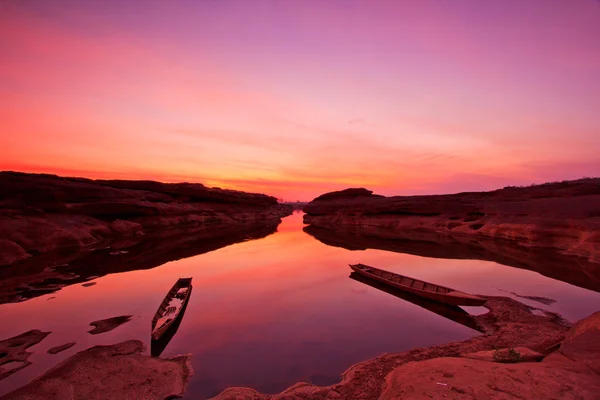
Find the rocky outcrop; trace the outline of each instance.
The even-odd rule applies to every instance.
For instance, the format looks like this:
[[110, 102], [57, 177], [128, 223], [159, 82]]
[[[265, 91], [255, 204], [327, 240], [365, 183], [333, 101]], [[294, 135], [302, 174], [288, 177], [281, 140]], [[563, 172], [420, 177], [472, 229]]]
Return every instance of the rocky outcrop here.
[[[541, 250], [550, 250], [585, 261], [585, 267], [579, 270], [579, 279], [583, 282], [590, 278], [600, 281], [600, 192], [600, 179], [583, 179], [528, 187], [510, 187], [490, 192], [472, 193], [461, 193], [452, 195], [384, 197], [375, 195], [364, 189], [352, 189], [327, 194], [317, 198], [304, 207], [305, 215], [304, 222], [311, 225], [306, 232], [343, 244], [349, 244], [359, 247], [369, 247], [368, 239], [386, 241], [386, 246], [418, 247], [418, 242], [434, 243], [440, 254], [446, 252], [445, 247], [450, 244], [454, 251], [459, 247], [474, 249], [487, 258], [513, 258], [517, 264], [529, 253]], [[509, 248], [509, 253], [496, 248]]]
[[[527, 308], [516, 301], [499, 298], [490, 298], [486, 304], [491, 313], [477, 317], [482, 324], [488, 323], [488, 334], [457, 343], [453, 343], [396, 354], [389, 354], [355, 365], [345, 372], [341, 383], [325, 387], [316, 386], [306, 383], [299, 383], [277, 395], [265, 395], [251, 389], [233, 388], [224, 391], [214, 400], [238, 400], [242, 399], [261, 400], [340, 399], [494, 399], [525, 398], [550, 399], [596, 399], [600, 389], [600, 372], [596, 370], [600, 356], [600, 312], [581, 321], [570, 330], [551, 315], [539, 317], [527, 313]], [[548, 346], [553, 340], [561, 346]]]
[[[267, 395], [248, 388], [229, 388], [214, 399], [223, 400], [253, 399], [258, 400], [343, 399], [440, 399], [444, 398], [475, 399], [537, 398], [542, 399], [595, 399], [600, 390], [600, 312], [582, 320], [572, 327], [555, 314], [536, 315], [530, 312], [532, 308], [509, 298], [489, 297], [485, 305], [490, 313], [474, 316], [485, 333], [462, 342], [457, 342], [395, 354], [388, 354], [354, 365], [344, 373], [340, 383], [323, 387], [301, 382], [279, 394]], [[53, 398], [59, 393], [72, 393], [74, 399], [151, 398], [163, 399], [183, 395], [186, 382], [191, 372], [188, 355], [165, 359], [142, 356], [143, 344], [138, 341], [128, 341], [112, 346], [97, 346], [74, 355], [22, 388], [6, 395], [5, 399], [32, 399]]]
[[271, 224], [291, 212], [291, 207], [279, 206], [275, 197], [216, 188], [208, 188], [200, 184], [181, 183], [171, 184], [148, 181], [113, 181], [58, 177], [53, 175], [26, 174], [13, 172], [0, 172], [0, 266], [6, 266], [33, 256], [64, 248], [83, 248], [93, 246], [106, 245], [117, 238], [132, 237], [185, 228], [197, 231], [213, 231], [227, 227], [239, 227], [252, 223]]
[[62, 287], [111, 273], [153, 268], [167, 262], [196, 255], [238, 242], [260, 238], [275, 232], [282, 217], [291, 214], [292, 207], [277, 204], [276, 199], [270, 196], [226, 190], [207, 188], [199, 184], [168, 184], [146, 181], [97, 181], [79, 178], [63, 178], [55, 176], [2, 172], [0, 178], [0, 303], [18, 301], [55, 291]]
[[154, 399], [159, 400], [182, 397], [187, 381], [192, 372], [188, 355], [165, 359], [141, 355], [145, 348], [141, 341], [131, 340], [110, 346], [96, 346], [78, 353], [59, 364], [43, 375], [25, 386], [2, 397], [6, 400], [87, 399]]

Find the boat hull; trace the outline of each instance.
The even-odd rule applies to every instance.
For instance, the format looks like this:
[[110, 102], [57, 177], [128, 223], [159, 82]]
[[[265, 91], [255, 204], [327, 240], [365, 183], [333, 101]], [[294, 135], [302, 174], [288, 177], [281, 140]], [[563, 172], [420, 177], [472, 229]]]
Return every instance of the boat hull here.
[[[158, 341], [170, 331], [174, 326], [178, 326], [180, 322], [188, 303], [192, 293], [193, 287], [190, 282], [188, 286], [189, 288], [188, 292], [177, 314], [173, 318], [173, 319], [158, 329], [154, 330], [154, 326], [152, 326], [151, 340]], [[158, 314], [154, 317], [157, 318]]]
[[449, 305], [460, 306], [481, 306], [488, 300], [464, 294], [461, 292], [455, 291], [457, 295], [452, 295], [452, 293], [436, 293], [409, 287], [368, 272], [354, 265], [349, 265], [356, 273], [395, 288], [418, 296]]

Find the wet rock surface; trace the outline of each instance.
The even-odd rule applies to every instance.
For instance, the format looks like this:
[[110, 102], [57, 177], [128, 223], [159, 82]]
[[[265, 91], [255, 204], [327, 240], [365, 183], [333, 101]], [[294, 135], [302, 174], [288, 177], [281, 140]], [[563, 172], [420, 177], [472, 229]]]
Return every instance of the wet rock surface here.
[[123, 324], [130, 321], [133, 315], [122, 315], [124, 316], [119, 316], [91, 322], [90, 325], [95, 327], [91, 330], [87, 332], [93, 335], [99, 334], [111, 331]]
[[154, 358], [140, 354], [145, 350], [142, 342], [132, 340], [109, 346], [96, 346], [78, 353], [62, 362], [40, 377], [23, 387], [4, 396], [2, 400], [14, 400], [81, 399], [152, 399], [161, 400], [183, 396], [188, 377], [192, 374], [188, 354], [167, 359]]
[[39, 330], [32, 330], [5, 340], [0, 341], [0, 380], [1, 380], [31, 364], [31, 362], [27, 360], [33, 353], [26, 350], [30, 347], [40, 342], [50, 334], [50, 332], [43, 332]]

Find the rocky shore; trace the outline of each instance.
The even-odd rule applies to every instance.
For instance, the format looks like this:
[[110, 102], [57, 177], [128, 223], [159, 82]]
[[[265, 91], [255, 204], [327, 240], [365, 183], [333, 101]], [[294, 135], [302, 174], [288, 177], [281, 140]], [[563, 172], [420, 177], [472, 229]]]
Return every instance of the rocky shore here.
[[[556, 314], [540, 311], [509, 298], [501, 297], [489, 297], [485, 307], [489, 309], [488, 313], [473, 317], [483, 334], [462, 342], [455, 342], [427, 348], [419, 348], [396, 354], [386, 354], [353, 366], [343, 373], [340, 383], [323, 387], [300, 382], [278, 395], [261, 394], [249, 388], [230, 388], [218, 395], [217, 400], [382, 399], [412, 398], [417, 399], [481, 399], [534, 398], [595, 399], [600, 390], [600, 311], [572, 326]], [[76, 354], [25, 386], [5, 396], [6, 400], [55, 398], [58, 393], [72, 393], [72, 399], [146, 398], [162, 400], [183, 394], [186, 381], [192, 372], [189, 366], [189, 356], [182, 356], [171, 359], [159, 359], [141, 355], [143, 348], [141, 342], [129, 341], [111, 346], [97, 346]]]
[[292, 213], [292, 207], [278, 204], [276, 198], [270, 196], [206, 187], [200, 184], [181, 183], [171, 184], [148, 181], [108, 181], [0, 171], [0, 303], [21, 300], [54, 291], [61, 287], [111, 273], [152, 268], [170, 261], [199, 254], [242, 241], [263, 237], [274, 232], [283, 217]]
[[427, 196], [403, 196], [387, 197], [375, 195], [366, 189], [349, 189], [319, 196], [304, 207], [304, 222], [310, 224], [305, 231], [325, 243], [352, 249], [376, 248], [444, 258], [477, 258], [528, 269], [593, 290], [600, 290], [600, 179], [583, 179], [528, 187], [510, 187], [490, 192]]
[[377, 358], [354, 365], [344, 373], [340, 383], [325, 387], [321, 387], [305, 383], [299, 383], [279, 394], [273, 395], [261, 394], [249, 388], [231, 388], [218, 395], [214, 400], [243, 400], [360, 399], [368, 400], [383, 399], [507, 399], [512, 398], [535, 399], [596, 399], [600, 389], [600, 311], [570, 327], [558, 316], [550, 313], [540, 316], [532, 314], [530, 308], [512, 299], [491, 296], [485, 305], [491, 312], [474, 318], [487, 330], [485, 334], [465, 341], [452, 343], [395, 354], [385, 354]]

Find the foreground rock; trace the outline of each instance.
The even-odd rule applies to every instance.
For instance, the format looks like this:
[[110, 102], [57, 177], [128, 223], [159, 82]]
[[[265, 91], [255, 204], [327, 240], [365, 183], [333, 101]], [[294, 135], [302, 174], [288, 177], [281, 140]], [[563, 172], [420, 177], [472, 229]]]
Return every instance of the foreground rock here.
[[[542, 317], [527, 314], [527, 307], [511, 299], [491, 298], [486, 305], [492, 312], [477, 318], [491, 330], [488, 334], [458, 343], [454, 343], [397, 354], [387, 354], [372, 360], [355, 365], [343, 374], [342, 383], [325, 387], [320, 387], [305, 383], [299, 383], [278, 395], [264, 395], [250, 389], [240, 388], [228, 389], [215, 398], [219, 400], [248, 400], [345, 399], [441, 399], [584, 399], [595, 400], [600, 390], [600, 312], [581, 321], [574, 327], [568, 330], [555, 316], [549, 315]], [[542, 362], [530, 361], [540, 359], [539, 351], [544, 353], [548, 343], [565, 338], [558, 351], [546, 355]], [[523, 353], [523, 358], [507, 360], [504, 356]], [[497, 345], [502, 349], [490, 350]]]
[[[345, 372], [340, 383], [323, 387], [301, 382], [279, 394], [267, 395], [245, 388], [229, 388], [215, 398], [221, 400], [261, 399], [285, 400], [306, 399], [446, 399], [506, 399], [514, 397], [544, 399], [595, 399], [600, 390], [600, 311], [571, 327], [557, 315], [550, 313], [540, 316], [531, 313], [532, 308], [509, 298], [489, 297], [485, 306], [491, 311], [485, 315], [473, 316], [486, 334], [463, 341], [427, 348], [420, 348], [397, 354], [387, 354], [353, 366]], [[164, 399], [182, 395], [191, 370], [189, 366], [189, 356], [181, 356], [166, 360], [142, 356], [143, 344], [138, 341], [128, 341], [112, 346], [97, 346], [74, 355], [24, 387], [6, 395], [5, 400], [61, 398], [67, 393], [70, 399], [104, 399], [127, 398]]]
[[143, 342], [132, 340], [109, 346], [96, 346], [78, 353], [64, 361], [27, 385], [6, 395], [3, 400], [25, 400], [70, 399], [74, 400], [126, 399], [151, 399], [162, 400], [183, 395], [188, 378], [192, 372], [189, 360], [190, 356], [179, 356], [169, 359], [161, 359], [140, 355], [144, 350]]
[[[546, 275], [595, 290], [600, 290], [600, 179], [581, 180], [519, 188], [510, 187], [490, 192], [432, 196], [406, 196], [386, 197], [374, 195], [366, 189], [351, 189], [320, 196], [305, 206], [305, 223], [310, 224], [305, 230], [326, 243], [349, 248], [380, 248], [444, 258], [479, 258], [534, 270]], [[558, 257], [548, 256], [549, 251], [557, 253]], [[549, 265], [544, 261], [549, 258], [553, 259]]]
[[292, 207], [279, 205], [276, 199], [270, 196], [210, 188], [197, 184], [166, 184], [148, 181], [106, 181], [6, 172], [0, 172], [0, 270], [0, 302], [17, 301], [54, 291], [64, 286], [85, 281], [109, 273], [151, 268], [170, 261], [199, 254], [238, 242], [266, 236], [274, 232], [282, 217], [292, 213]]
[[133, 315], [122, 315], [124, 316], [119, 316], [91, 322], [90, 325], [95, 327], [91, 330], [87, 332], [93, 335], [99, 334], [111, 331], [123, 324], [130, 321]]
[[[30, 365], [31, 363], [28, 359], [33, 353], [26, 350], [30, 347], [40, 342], [50, 334], [50, 332], [44, 332], [37, 330], [32, 330], [14, 337], [0, 341], [0, 380], [1, 380], [18, 371]], [[10, 368], [6, 367], [10, 364]]]

